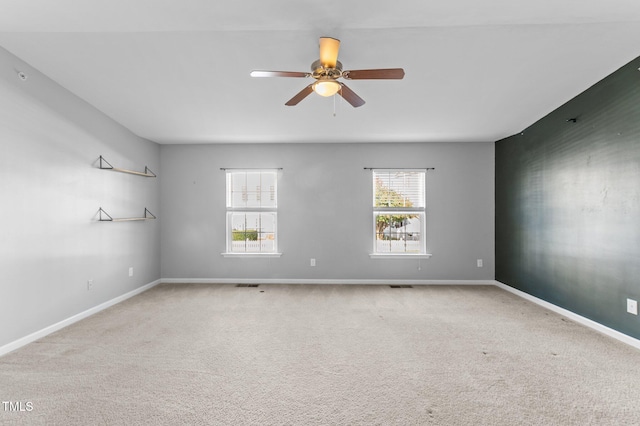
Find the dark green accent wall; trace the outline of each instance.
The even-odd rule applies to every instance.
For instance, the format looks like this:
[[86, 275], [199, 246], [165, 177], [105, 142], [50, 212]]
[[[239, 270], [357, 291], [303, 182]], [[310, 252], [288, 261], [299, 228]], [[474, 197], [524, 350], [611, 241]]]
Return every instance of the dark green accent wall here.
[[[496, 142], [495, 198], [496, 202], [496, 280], [636, 338], [640, 338], [640, 317], [626, 313], [626, 298], [640, 300], [640, 70], [640, 58], [637, 58], [531, 126], [522, 133]], [[566, 120], [576, 118], [576, 122]]]

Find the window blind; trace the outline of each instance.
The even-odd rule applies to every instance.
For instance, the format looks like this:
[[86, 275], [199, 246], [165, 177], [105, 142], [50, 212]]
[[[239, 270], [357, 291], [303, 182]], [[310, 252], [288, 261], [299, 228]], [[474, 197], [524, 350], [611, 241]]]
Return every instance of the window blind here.
[[425, 176], [426, 170], [415, 170], [373, 169], [373, 175], [374, 207], [383, 208], [414, 208], [423, 209], [425, 206]]

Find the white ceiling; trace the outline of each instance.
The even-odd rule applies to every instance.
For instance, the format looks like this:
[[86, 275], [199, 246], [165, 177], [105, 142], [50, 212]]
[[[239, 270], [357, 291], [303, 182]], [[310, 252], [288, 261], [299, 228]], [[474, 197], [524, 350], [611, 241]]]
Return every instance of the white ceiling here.
[[[138, 135], [160, 143], [283, 142], [334, 142], [495, 141], [519, 132], [631, 60], [640, 55], [640, 0], [434, 0], [356, 1], [250, 0], [231, 2], [200, 0], [0, 0], [0, 45], [62, 85]], [[339, 58], [345, 69], [404, 67], [406, 75], [403, 81], [345, 81], [348, 86], [368, 102], [358, 109], [337, 98], [334, 111], [334, 99], [312, 95], [293, 108], [283, 104], [310, 82], [292, 78], [250, 78], [252, 69], [307, 71], [318, 55], [318, 38], [322, 35], [342, 40]]]

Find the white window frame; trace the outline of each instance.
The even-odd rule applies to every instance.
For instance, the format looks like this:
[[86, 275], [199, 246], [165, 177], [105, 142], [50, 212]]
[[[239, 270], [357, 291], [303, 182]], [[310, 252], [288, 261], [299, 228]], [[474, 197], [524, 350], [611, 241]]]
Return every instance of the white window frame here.
[[[432, 257], [426, 250], [426, 169], [387, 169], [381, 168], [371, 170], [372, 198], [372, 236], [373, 242], [370, 257], [374, 259], [424, 259]], [[376, 206], [376, 182], [375, 178], [376, 174], [381, 172], [386, 173], [422, 173], [422, 189], [425, 193], [423, 195], [423, 205], [416, 207], [384, 207]], [[414, 215], [420, 217], [420, 243], [418, 252], [378, 252], [377, 227], [377, 218], [379, 214], [402, 215]]]
[[[283, 254], [278, 251], [277, 206], [278, 193], [277, 184], [279, 176], [279, 169], [225, 169], [226, 217], [226, 251], [221, 254], [225, 257], [241, 257], [245, 258], [258, 257], [262, 258], [267, 257], [279, 257]], [[233, 216], [238, 213], [243, 214], [268, 214], [273, 216], [274, 220], [274, 232], [273, 251], [233, 251], [232, 245], [233, 243]], [[275, 202], [273, 206], [254, 206], [250, 207], [242, 206], [235, 206], [232, 199], [231, 176], [234, 174], [239, 175], [248, 173], [273, 173], [275, 178], [273, 193]]]

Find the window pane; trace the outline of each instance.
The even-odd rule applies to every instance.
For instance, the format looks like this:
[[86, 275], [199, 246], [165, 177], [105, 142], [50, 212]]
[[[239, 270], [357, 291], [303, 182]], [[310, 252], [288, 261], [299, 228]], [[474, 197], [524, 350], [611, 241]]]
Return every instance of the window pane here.
[[235, 192], [235, 191], [231, 193], [231, 198], [230, 202], [231, 202], [230, 206], [237, 207], [245, 207], [246, 205], [246, 192], [240, 191]]
[[228, 214], [228, 219], [230, 223], [232, 239], [231, 244], [231, 252], [276, 252], [276, 213], [270, 212], [233, 212]]
[[261, 194], [260, 192], [261, 206], [266, 207], [272, 208], [277, 207], [277, 173], [269, 171], [267, 172], [262, 172], [261, 177], [260, 188]]
[[415, 208], [423, 208], [425, 205], [425, 171], [373, 170], [374, 207]]
[[375, 253], [422, 253], [423, 249], [422, 230], [424, 215], [423, 213], [409, 214], [403, 214], [400, 211], [391, 213], [377, 213], [374, 215], [375, 227]]
[[267, 170], [269, 171], [227, 171], [227, 207], [236, 208], [273, 208], [277, 207], [277, 171]]
[[259, 231], [265, 233], [274, 233], [276, 226], [276, 217], [275, 213], [259, 213], [259, 219], [260, 226]]
[[250, 208], [261, 207], [260, 198], [260, 172], [246, 172], [246, 188], [247, 200], [246, 207]]
[[246, 204], [246, 176], [244, 173], [232, 172], [227, 172], [227, 207], [244, 207]]

